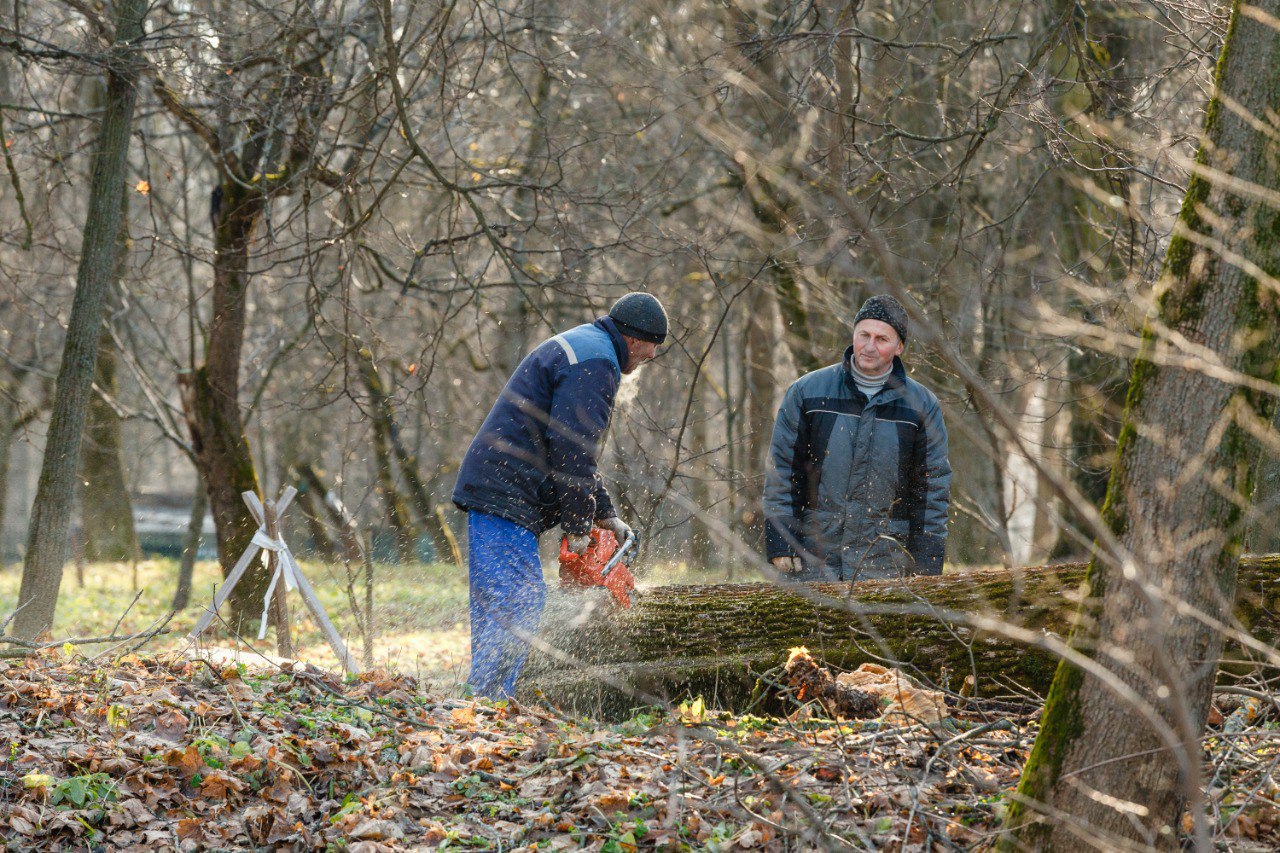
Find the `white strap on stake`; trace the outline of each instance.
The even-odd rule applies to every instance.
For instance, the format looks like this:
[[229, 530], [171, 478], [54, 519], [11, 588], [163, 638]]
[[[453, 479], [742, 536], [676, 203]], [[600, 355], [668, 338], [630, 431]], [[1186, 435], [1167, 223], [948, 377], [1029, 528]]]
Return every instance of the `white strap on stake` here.
[[[279, 579], [283, 576], [287, 590], [300, 590], [305, 603], [317, 621], [339, 660], [349, 672], [360, 673], [360, 667], [351, 656], [282, 537], [274, 540], [266, 535], [263, 505], [255, 493], [247, 491], [241, 494], [254, 519], [260, 526], [233, 569], [216, 593], [213, 606], [206, 610], [189, 636], [194, 640], [209, 626], [237, 583], [261, 550], [266, 549], [277, 553], [281, 556], [264, 600], [264, 607], [259, 639], [264, 639], [268, 614], [273, 592]], [[277, 521], [281, 518], [297, 494], [297, 488], [290, 486], [285, 489], [277, 503]]]
[[281, 536], [273, 540], [266, 534], [265, 525], [257, 531], [251, 541], [261, 548], [277, 553], [279, 557], [276, 563], [276, 568], [264, 597], [264, 603], [258, 640], [265, 639], [272, 598], [278, 582], [283, 577], [287, 591], [297, 590], [299, 585], [297, 580], [300, 570], [288, 546]]

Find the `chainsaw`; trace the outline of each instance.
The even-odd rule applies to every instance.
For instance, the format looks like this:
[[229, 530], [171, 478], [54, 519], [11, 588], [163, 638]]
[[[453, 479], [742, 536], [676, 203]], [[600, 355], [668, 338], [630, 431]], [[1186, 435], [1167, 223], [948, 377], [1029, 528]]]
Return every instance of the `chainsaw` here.
[[559, 559], [559, 571], [562, 588], [574, 590], [602, 587], [608, 590], [620, 607], [630, 609], [635, 591], [635, 578], [623, 560], [629, 552], [634, 558], [637, 540], [634, 533], [629, 534], [621, 545], [612, 531], [597, 527], [590, 530], [590, 544], [582, 554], [575, 553], [569, 549], [567, 536], [562, 541]]

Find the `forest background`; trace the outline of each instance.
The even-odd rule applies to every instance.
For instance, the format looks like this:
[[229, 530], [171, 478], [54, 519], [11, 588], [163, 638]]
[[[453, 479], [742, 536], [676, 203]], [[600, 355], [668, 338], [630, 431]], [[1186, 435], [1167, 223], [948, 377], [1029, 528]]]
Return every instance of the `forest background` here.
[[[955, 466], [949, 564], [1025, 564], [1088, 550], [1052, 479], [1072, 480], [1086, 499], [1101, 503], [1131, 360], [1187, 180], [1226, 18], [1216, 4], [1095, 3], [388, 4], [232, 4], [195, 2], [148, 9], [137, 108], [129, 147], [124, 258], [112, 276], [78, 493], [80, 543], [88, 559], [132, 554], [130, 502], [187, 505], [205, 491], [196, 475], [239, 465], [238, 482], [213, 487], [215, 515], [230, 522], [239, 484], [273, 495], [312, 469], [390, 555], [447, 554], [441, 523], [460, 528], [448, 498], [459, 457], [516, 361], [546, 335], [602, 314], [620, 293], [646, 289], [664, 299], [674, 324], [664, 356], [624, 386], [601, 467], [622, 509], [664, 559], [744, 571], [760, 556], [762, 468], [778, 399], [796, 375], [838, 359], [860, 300], [885, 290], [912, 299], [916, 321], [906, 362], [943, 399]], [[84, 191], [104, 97], [101, 42], [112, 30], [105, 11], [51, 1], [6, 10], [1, 92], [5, 157], [0, 398], [0, 526], [10, 558], [23, 548], [89, 199]], [[207, 398], [227, 402], [248, 442], [201, 460], [192, 436]], [[295, 550], [326, 549], [319, 527], [293, 536]]]
[[[648, 289], [667, 304], [674, 332], [662, 358], [623, 385], [602, 467], [618, 506], [650, 542], [649, 561], [750, 579], [761, 566], [759, 500], [766, 447], [779, 394], [799, 374], [837, 359], [857, 304], [874, 292], [898, 295], [912, 311], [909, 367], [943, 399], [955, 472], [948, 565], [1006, 567], [1092, 554], [1072, 642], [1003, 624], [983, 628], [1063, 656], [1007, 823], [1021, 839], [1054, 847], [1086, 826], [1095, 838], [1166, 844], [1186, 807], [1188, 836], [1208, 849], [1199, 749], [1224, 638], [1273, 663], [1276, 653], [1231, 620], [1239, 552], [1276, 548], [1275, 320], [1280, 11], [1276, 3], [628, 4], [529, 3], [117, 3], [110, 7], [68, 2], [18, 3], [0, 13], [3, 226], [0, 230], [0, 528], [24, 559], [14, 634], [32, 638], [53, 620], [69, 536], [81, 562], [136, 561], [141, 546], [133, 503], [151, 495], [190, 513], [178, 597], [190, 596], [193, 545], [208, 503], [219, 562], [229, 569], [256, 528], [240, 494], [305, 487], [285, 536], [320, 562], [400, 562], [411, 584], [422, 559], [460, 563], [459, 517], [447, 502], [458, 458], [517, 360], [546, 335], [598, 315], [622, 292]], [[250, 572], [231, 601], [236, 616], [256, 615], [267, 576]], [[1050, 829], [1021, 808], [1080, 818]], [[983, 613], [930, 614], [975, 626]]]

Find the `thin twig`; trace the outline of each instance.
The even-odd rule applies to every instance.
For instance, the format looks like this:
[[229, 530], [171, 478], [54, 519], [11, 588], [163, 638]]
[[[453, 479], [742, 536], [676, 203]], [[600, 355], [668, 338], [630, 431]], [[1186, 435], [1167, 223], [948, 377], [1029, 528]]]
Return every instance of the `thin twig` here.
[[109, 633], [113, 635], [127, 616], [139, 599], [142, 594], [143, 590], [139, 589], [134, 598], [125, 610], [120, 616]]

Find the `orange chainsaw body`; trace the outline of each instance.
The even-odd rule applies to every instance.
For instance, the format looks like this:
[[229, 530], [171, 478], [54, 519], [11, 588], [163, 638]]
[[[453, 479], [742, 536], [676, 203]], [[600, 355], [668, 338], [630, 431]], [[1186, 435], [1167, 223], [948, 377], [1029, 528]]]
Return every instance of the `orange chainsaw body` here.
[[559, 572], [562, 589], [606, 588], [621, 607], [628, 608], [632, 605], [632, 594], [635, 588], [635, 579], [628, 567], [622, 562], [617, 563], [607, 575], [603, 574], [604, 568], [620, 546], [613, 531], [594, 527], [590, 534], [590, 543], [583, 554], [577, 554], [569, 550], [567, 538], [562, 539], [559, 561]]

